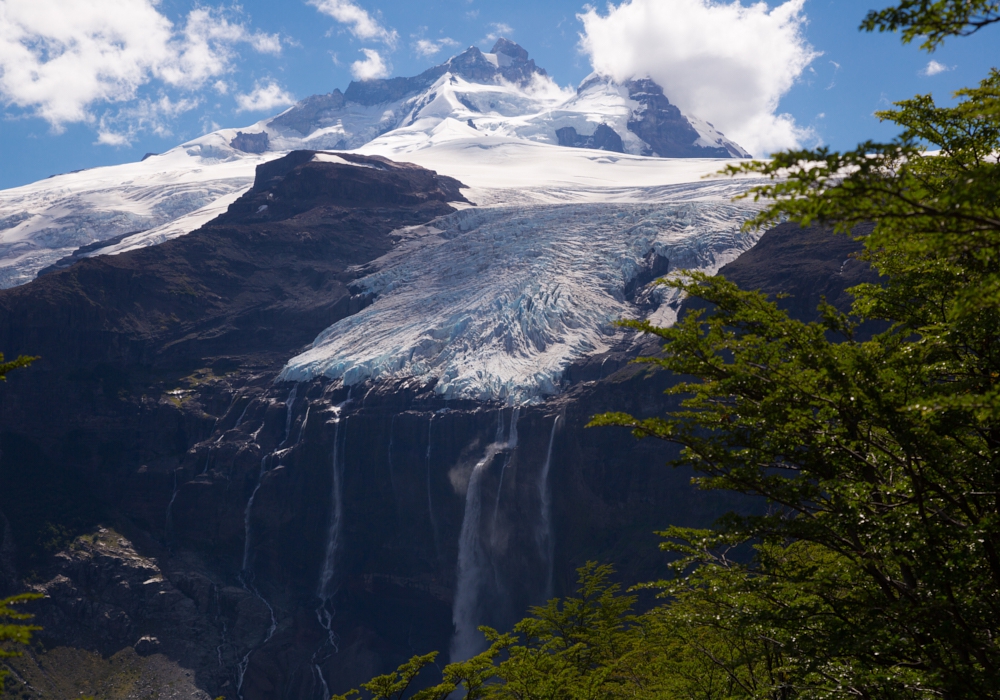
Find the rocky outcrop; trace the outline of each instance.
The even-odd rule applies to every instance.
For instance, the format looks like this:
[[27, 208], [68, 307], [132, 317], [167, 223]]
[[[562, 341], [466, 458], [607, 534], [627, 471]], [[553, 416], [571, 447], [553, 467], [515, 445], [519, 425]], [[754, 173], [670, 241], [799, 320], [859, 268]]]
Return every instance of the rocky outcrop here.
[[628, 129], [650, 146], [647, 155], [674, 158], [713, 158], [750, 157], [746, 153], [731, 146], [721, 145], [701, 145], [701, 136], [676, 106], [670, 103], [663, 92], [663, 88], [649, 78], [628, 81], [625, 85], [631, 99], [639, 103], [640, 107], [634, 111], [628, 123]]
[[230, 146], [235, 149], [243, 152], [259, 154], [267, 151], [269, 147], [269, 137], [266, 132], [248, 133], [238, 131], [236, 135], [230, 140]]
[[564, 127], [556, 130], [557, 141], [560, 146], [604, 150], [613, 152], [624, 153], [624, 147], [621, 137], [612, 128], [605, 124], [599, 124], [591, 136], [581, 136], [574, 127]]
[[303, 136], [307, 136], [317, 128], [334, 112], [342, 108], [345, 101], [344, 95], [338, 88], [332, 92], [322, 95], [314, 95], [303, 100], [290, 109], [270, 121], [269, 126], [280, 129], [292, 129], [298, 132]]

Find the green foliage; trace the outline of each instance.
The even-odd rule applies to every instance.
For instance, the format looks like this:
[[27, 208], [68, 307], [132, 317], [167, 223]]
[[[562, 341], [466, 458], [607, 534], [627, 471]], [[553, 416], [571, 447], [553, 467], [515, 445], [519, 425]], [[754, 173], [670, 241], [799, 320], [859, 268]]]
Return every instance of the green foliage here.
[[869, 12], [861, 26], [866, 31], [902, 31], [903, 43], [909, 43], [916, 38], [922, 39], [921, 48], [931, 51], [940, 46], [948, 36], [966, 36], [1000, 20], [1000, 4], [994, 0], [902, 0], [899, 4], [882, 10]]
[[20, 356], [12, 361], [4, 362], [4, 357], [3, 353], [0, 353], [0, 380], [5, 381], [8, 373], [16, 369], [29, 366], [38, 357]]
[[[623, 414], [602, 415], [594, 424], [630, 425], [638, 436], [664, 439], [683, 446], [682, 462], [696, 467], [699, 486], [764, 496], [771, 507], [762, 515], [725, 518], [715, 532], [668, 531], [678, 577], [661, 587], [670, 596], [695, 595], [731, 634], [753, 633], [777, 670], [751, 697], [983, 698], [1000, 696], [1000, 229], [1000, 74], [995, 69], [978, 87], [960, 91], [955, 107], [938, 107], [928, 95], [904, 101], [878, 116], [902, 126], [902, 134], [890, 144], [866, 143], [845, 154], [821, 149], [778, 153], [772, 161], [730, 166], [729, 173], [765, 175], [772, 180], [747, 195], [770, 203], [750, 225], [763, 226], [782, 220], [825, 224], [848, 234], [861, 222], [875, 222], [862, 256], [881, 276], [880, 283], [857, 287], [851, 316], [823, 306], [819, 323], [793, 321], [763, 294], [744, 291], [723, 279], [696, 274], [666, 284], [711, 304], [712, 311], [692, 311], [670, 330], [635, 321], [625, 324], [665, 340], [663, 356], [644, 359], [690, 379], [669, 391], [684, 398], [681, 408], [662, 418], [638, 420]], [[930, 49], [944, 38], [996, 20], [997, 3], [908, 2], [869, 17], [869, 27], [905, 28], [904, 40], [923, 33]], [[744, 567], [721, 561], [716, 548], [756, 542], [754, 561]], [[854, 338], [858, 321], [886, 321], [889, 329], [863, 342]]]
[[[20, 652], [16, 650], [16, 646], [26, 645], [30, 642], [32, 631], [38, 631], [39, 627], [29, 625], [24, 622], [32, 616], [19, 612], [11, 606], [43, 597], [37, 594], [23, 594], [16, 596], [0, 599], [0, 659], [19, 656]], [[0, 668], [0, 690], [2, 690], [7, 671]], [[12, 651], [11, 646], [15, 647]]]
[[[582, 700], [640, 698], [671, 700], [723, 700], [748, 696], [748, 689], [772, 685], [774, 660], [768, 657], [768, 642], [749, 632], [741, 636], [722, 630], [707, 591], [718, 597], [723, 587], [731, 585], [718, 575], [713, 586], [672, 587], [673, 602], [642, 614], [634, 613], [635, 595], [623, 594], [619, 586], [611, 581], [612, 568], [589, 563], [580, 569], [577, 596], [536, 608], [507, 635], [482, 627], [491, 648], [467, 661], [446, 665], [441, 674], [441, 682], [409, 695], [414, 700], [444, 700], [457, 691], [470, 700]], [[380, 676], [363, 685], [364, 697], [374, 700], [401, 700], [421, 671], [434, 663], [436, 653], [413, 657], [393, 673]], [[355, 690], [332, 698], [342, 700], [361, 695]]]

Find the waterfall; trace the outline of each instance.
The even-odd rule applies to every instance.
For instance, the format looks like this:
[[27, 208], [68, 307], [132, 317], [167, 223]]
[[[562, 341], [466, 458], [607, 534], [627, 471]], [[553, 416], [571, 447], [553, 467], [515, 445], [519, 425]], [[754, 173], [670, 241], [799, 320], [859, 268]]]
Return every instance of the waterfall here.
[[286, 418], [284, 435], [279, 447], [287, 443], [290, 437], [291, 426], [293, 415], [293, 409], [296, 398], [298, 384], [294, 385], [289, 394], [286, 404]]
[[[519, 406], [512, 410], [511, 425], [506, 443], [497, 441], [487, 447], [485, 455], [473, 468], [467, 490], [465, 507], [459, 541], [456, 588], [453, 611], [453, 622], [456, 629], [450, 652], [450, 662], [469, 659], [481, 650], [483, 641], [478, 630], [480, 594], [484, 572], [488, 563], [488, 554], [483, 545], [481, 533], [482, 497], [482, 477], [486, 468], [497, 453], [504, 450], [513, 450], [517, 443], [517, 431], [516, 426], [519, 415]], [[502, 414], [497, 438], [502, 437]]]
[[311, 406], [307, 406], [307, 410], [304, 416], [302, 423], [300, 424], [299, 431], [295, 444], [297, 446], [301, 443], [307, 426], [311, 409]]
[[[498, 515], [500, 504], [505, 473], [513, 457], [513, 451], [516, 447], [518, 438], [517, 431], [517, 423], [519, 416], [520, 407], [515, 407], [512, 412], [512, 421], [506, 447], [510, 450], [501, 469], [493, 513], [491, 528], [491, 544], [496, 545], [496, 531]], [[502, 429], [502, 417], [501, 419], [501, 431]]]
[[[252, 529], [251, 524], [252, 508], [257, 494], [261, 487], [267, 468], [269, 458], [277, 457], [279, 459], [292, 450], [277, 450], [262, 457], [257, 483], [247, 503], [244, 516], [245, 533], [243, 558], [239, 578], [243, 588], [261, 601], [269, 611], [271, 623], [264, 640], [258, 648], [265, 646], [273, 636], [277, 627], [276, 615], [273, 607], [254, 585], [254, 574], [252, 566]], [[287, 442], [290, 432], [293, 406], [295, 401], [298, 385], [292, 387], [286, 402], [286, 411], [285, 434], [279, 448]], [[237, 667], [237, 696], [242, 699], [242, 686], [245, 673], [254, 649], [249, 649]], [[261, 426], [252, 437], [255, 441], [263, 426], [263, 421]]]
[[175, 469], [173, 473], [173, 484], [172, 495], [166, 510], [165, 525], [165, 540], [168, 547], [170, 543], [171, 534], [173, 527], [172, 509], [179, 490], [178, 486], [177, 469]]
[[[329, 646], [335, 654], [339, 651], [336, 635], [332, 627], [334, 614], [331, 610], [331, 601], [336, 591], [335, 585], [336, 559], [341, 539], [343, 511], [342, 484], [343, 459], [340, 437], [341, 409], [350, 399], [333, 408], [334, 437], [331, 463], [332, 479], [331, 506], [326, 545], [323, 562], [315, 596], [321, 601], [315, 612], [318, 623], [326, 632], [327, 638], [312, 656], [313, 667], [323, 688], [323, 700], [330, 697], [329, 687], [322, 672], [320, 655]], [[346, 416], [344, 420], [345, 428], [344, 445], [346, 448]]]
[[[248, 501], [245, 511], [245, 535], [243, 561], [239, 578], [243, 588], [261, 601], [269, 611], [271, 623], [264, 640], [258, 648], [263, 647], [270, 640], [277, 628], [277, 623], [274, 609], [258, 590], [254, 584], [251, 558], [252, 548], [251, 511], [256, 496], [261, 486], [269, 455], [265, 455], [262, 459], [257, 483]], [[245, 655], [237, 667], [237, 695], [242, 700], [242, 686], [245, 673], [252, 655], [256, 648], [251, 648]]]
[[253, 402], [252, 398], [248, 400], [247, 404], [244, 408], [234, 426], [234, 429], [238, 428], [241, 425], [250, 406]]
[[551, 492], [549, 484], [549, 477], [554, 440], [560, 417], [556, 416], [553, 423], [545, 461], [541, 473], [539, 482], [540, 510], [540, 529], [538, 533], [538, 541], [540, 550], [546, 566], [546, 578], [545, 599], [549, 600], [553, 595], [554, 557], [554, 538], [552, 530], [551, 497]]
[[332, 457], [332, 482], [331, 507], [324, 560], [322, 566], [316, 596], [325, 602], [332, 596], [331, 585], [333, 579], [335, 564], [335, 559], [340, 540], [342, 513], [341, 473], [339, 436], [340, 428], [339, 414], [334, 420], [334, 443]]

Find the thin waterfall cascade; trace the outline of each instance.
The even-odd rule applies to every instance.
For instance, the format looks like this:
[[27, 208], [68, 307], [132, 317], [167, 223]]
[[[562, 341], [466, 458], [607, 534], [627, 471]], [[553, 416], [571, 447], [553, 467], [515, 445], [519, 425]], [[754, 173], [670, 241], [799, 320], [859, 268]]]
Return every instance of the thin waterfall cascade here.
[[503, 488], [503, 483], [505, 474], [511, 462], [518, 441], [517, 428], [517, 423], [519, 416], [520, 406], [513, 408], [510, 430], [505, 448], [509, 450], [503, 465], [501, 468], [494, 508], [491, 526], [491, 545], [495, 546], [497, 541], [497, 521]]
[[245, 578], [251, 573], [250, 566], [250, 562], [252, 542], [251, 514], [254, 501], [258, 492], [261, 487], [268, 459], [271, 455], [264, 456], [261, 460], [257, 483], [248, 500], [244, 515], [245, 534], [244, 541], [244, 550], [241, 568], [241, 577]]
[[[489, 555], [482, 539], [481, 527], [482, 509], [482, 477], [487, 467], [498, 453], [506, 450], [513, 451], [517, 445], [517, 423], [519, 415], [519, 407], [514, 407], [511, 417], [511, 424], [506, 442], [497, 441], [487, 447], [485, 455], [473, 468], [466, 493], [466, 500], [459, 542], [456, 589], [453, 607], [453, 621], [456, 631], [451, 644], [450, 661], [454, 662], [470, 658], [482, 650], [483, 640], [478, 630], [480, 609], [480, 595], [486, 570], [489, 566]], [[502, 436], [502, 415], [497, 435]]]
[[537, 536], [540, 552], [546, 568], [545, 600], [552, 599], [553, 593], [554, 561], [554, 535], [552, 529], [552, 495], [549, 481], [554, 441], [558, 425], [560, 421], [560, 416], [556, 416], [553, 423], [545, 461], [539, 479], [540, 518]]
[[[292, 449], [280, 449], [289, 439], [293, 411], [298, 385], [292, 387], [286, 402], [286, 417], [284, 438], [278, 449], [262, 457], [257, 482], [247, 503], [244, 516], [245, 533], [243, 558], [239, 578], [243, 588], [261, 601], [270, 613], [270, 625], [264, 640], [258, 648], [265, 646], [273, 636], [277, 628], [277, 621], [274, 609], [267, 599], [261, 594], [255, 585], [252, 556], [252, 511], [254, 502], [263, 482], [263, 478], [268, 469], [268, 463], [281, 460]], [[247, 651], [237, 668], [237, 696], [242, 699], [242, 688], [244, 676], [251, 657], [256, 648]], [[261, 427], [252, 435], [255, 441], [264, 425], [263, 421]]]
[[293, 410], [297, 392], [298, 385], [296, 384], [290, 391], [286, 404], [286, 418], [284, 434], [282, 441], [279, 446], [284, 446], [288, 441], [290, 437], [291, 427], [293, 416]]
[[168, 544], [170, 539], [173, 528], [173, 521], [172, 510], [179, 491], [178, 484], [177, 471], [175, 468], [173, 475], [173, 482], [172, 495], [166, 510], [165, 521], [165, 529], [164, 534]]
[[306, 412], [300, 425], [298, 435], [295, 444], [296, 447], [302, 442], [308, 423], [310, 413], [311, 409], [311, 406], [307, 406]]
[[350, 394], [347, 400], [332, 408], [334, 429], [331, 463], [332, 478], [330, 515], [324, 556], [316, 591], [316, 597], [321, 601], [315, 612], [318, 623], [326, 632], [326, 638], [321, 646], [313, 653], [312, 665], [322, 687], [324, 700], [330, 696], [329, 687], [321, 669], [322, 653], [328, 649], [335, 653], [339, 652], [337, 637], [333, 629], [333, 621], [335, 612], [331, 610], [331, 601], [336, 592], [336, 560], [341, 543], [343, 512], [343, 452], [346, 447], [347, 418], [343, 418], [344, 426], [344, 443], [342, 447], [340, 436], [341, 414], [342, 409], [350, 400]]
[[338, 410], [334, 421], [334, 444], [331, 462], [332, 478], [331, 507], [324, 558], [316, 593], [317, 597], [324, 601], [328, 600], [332, 595], [331, 589], [335, 571], [335, 562], [337, 550], [340, 544], [341, 526], [343, 512], [340, 443], [339, 437], [341, 421]]
[[239, 428], [243, 421], [249, 408], [253, 402], [252, 397], [247, 403], [236, 422], [233, 429]]

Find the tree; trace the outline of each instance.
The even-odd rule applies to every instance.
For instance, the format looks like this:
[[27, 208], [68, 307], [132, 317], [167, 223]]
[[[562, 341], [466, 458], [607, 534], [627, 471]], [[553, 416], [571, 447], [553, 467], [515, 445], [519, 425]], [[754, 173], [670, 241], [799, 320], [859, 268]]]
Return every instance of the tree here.
[[[606, 414], [595, 423], [631, 426], [639, 437], [658, 437], [684, 446], [680, 462], [695, 465], [702, 488], [732, 490], [765, 497], [771, 508], [764, 516], [728, 516], [715, 531], [667, 531], [697, 586], [739, 569], [730, 582], [746, 604], [728, 620], [733, 629], [756, 629], [780, 649], [781, 683], [763, 694], [769, 698], [784, 689], [798, 697], [1000, 698], [1000, 165], [1000, 74], [995, 69], [978, 87], [962, 90], [956, 107], [939, 107], [929, 95], [906, 100], [878, 116], [902, 126], [902, 134], [890, 144], [863, 143], [854, 151], [802, 150], [777, 154], [773, 160], [729, 167], [730, 174], [756, 173], [772, 179], [748, 194], [770, 204], [750, 225], [763, 226], [783, 219], [828, 225], [848, 235], [859, 222], [875, 222], [861, 255], [882, 275], [879, 284], [857, 286], [850, 316], [824, 306], [820, 323], [795, 322], [762, 294], [741, 290], [725, 280], [696, 274], [666, 283], [710, 304], [712, 311], [692, 310], [671, 330], [636, 321], [626, 324], [664, 339], [664, 355], [644, 360], [692, 378], [669, 391], [686, 397], [681, 408], [662, 418], [639, 420], [623, 414]], [[998, 20], [995, 2], [907, 2], [867, 17], [864, 28], [903, 29], [904, 41], [925, 34], [925, 49]], [[758, 542], [752, 566], [721, 564], [714, 546]], [[863, 342], [855, 337], [859, 321], [887, 321], [889, 329]]]
[[15, 360], [8, 362], [4, 362], [4, 357], [3, 353], [0, 353], [0, 380], [5, 381], [8, 373], [16, 369], [29, 366], [38, 357], [18, 356]]
[[[0, 599], [0, 659], [19, 656], [21, 652], [8, 648], [12, 645], [21, 646], [29, 644], [33, 631], [38, 631], [39, 627], [28, 625], [23, 622], [30, 619], [31, 615], [18, 612], [12, 606], [43, 597], [37, 594], [24, 594], [16, 596]], [[4, 681], [9, 672], [0, 668], [0, 691], [4, 686]]]

